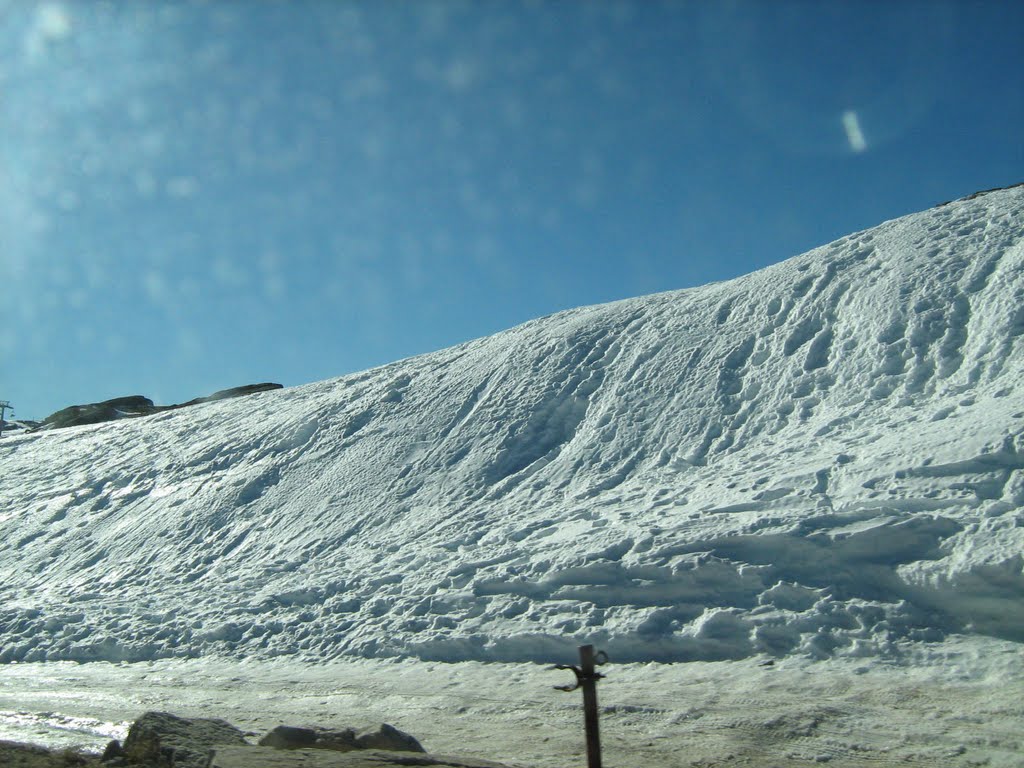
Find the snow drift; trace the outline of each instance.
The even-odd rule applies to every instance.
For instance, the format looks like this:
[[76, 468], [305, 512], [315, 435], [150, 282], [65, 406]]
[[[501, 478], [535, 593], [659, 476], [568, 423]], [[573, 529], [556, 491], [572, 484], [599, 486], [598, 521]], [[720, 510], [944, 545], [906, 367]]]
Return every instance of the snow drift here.
[[559, 313], [484, 339], [339, 379], [132, 420], [0, 439], [0, 661], [127, 660], [222, 654], [251, 657], [413, 656], [425, 659], [561, 660], [581, 641], [596, 642], [618, 661], [739, 659], [756, 654], [889, 655], [909, 643], [971, 632], [1024, 642], [1024, 188], [985, 194], [898, 219], [734, 281]]

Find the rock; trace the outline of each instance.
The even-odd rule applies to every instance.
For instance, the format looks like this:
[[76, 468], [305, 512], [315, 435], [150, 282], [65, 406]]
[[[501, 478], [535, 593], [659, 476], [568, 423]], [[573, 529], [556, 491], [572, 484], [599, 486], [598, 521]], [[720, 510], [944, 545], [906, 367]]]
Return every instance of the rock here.
[[313, 727], [278, 726], [266, 734], [259, 742], [260, 746], [291, 750], [300, 749], [320, 749], [344, 752], [354, 750], [380, 750], [425, 753], [424, 749], [416, 738], [388, 724], [385, 723], [374, 729], [367, 729], [357, 733], [354, 729], [332, 730]]
[[197, 398], [184, 404], [185, 406], [245, 396], [261, 392], [284, 388], [281, 384], [267, 382], [263, 383], [246, 385], [218, 391], [209, 396]]
[[[190, 400], [184, 403], [164, 406], [155, 405], [149, 398], [139, 395], [116, 398], [101, 402], [69, 406], [46, 417], [41, 423], [27, 422], [22, 423], [34, 429], [58, 429], [89, 424], [95, 424], [128, 418], [135, 418], [210, 402], [239, 397], [282, 388], [281, 384], [267, 382], [240, 386], [216, 392], [211, 395]], [[5, 422], [4, 431], [10, 428], [11, 422]]]
[[282, 750], [269, 747], [247, 746], [217, 747], [208, 768], [404, 768], [410, 766], [431, 766], [437, 768], [508, 768], [508, 766], [490, 761], [404, 752], [369, 750], [342, 752], [319, 749], [304, 749]]
[[70, 750], [49, 750], [43, 747], [0, 740], [0, 765], [4, 768], [102, 768], [97, 758]]
[[157, 410], [152, 401], [140, 395], [136, 395], [81, 405], [74, 405], [52, 414], [43, 420], [43, 428], [58, 429], [75, 426], [100, 423], [119, 419], [137, 417], [151, 414]]
[[384, 722], [375, 730], [365, 730], [356, 735], [355, 740], [358, 749], [369, 749], [425, 753], [425, 750], [414, 737]]
[[229, 723], [220, 719], [184, 718], [161, 712], [146, 712], [131, 726], [123, 748], [125, 758], [131, 765], [136, 763], [157, 768], [206, 768], [214, 747], [222, 745], [246, 745], [243, 733]]
[[315, 729], [280, 725], [271, 730], [259, 740], [258, 745], [266, 747], [272, 747], [278, 749], [289, 749], [310, 748], [315, 744], [317, 735]]
[[310, 728], [281, 725], [271, 730], [258, 742], [260, 746], [272, 747], [279, 749], [291, 749], [312, 748], [339, 751], [348, 751], [361, 748], [356, 744], [356, 733], [353, 729], [333, 730], [318, 728]]
[[102, 755], [101, 760], [104, 762], [110, 762], [121, 757], [126, 756], [121, 744], [118, 740], [112, 740], [107, 745]]

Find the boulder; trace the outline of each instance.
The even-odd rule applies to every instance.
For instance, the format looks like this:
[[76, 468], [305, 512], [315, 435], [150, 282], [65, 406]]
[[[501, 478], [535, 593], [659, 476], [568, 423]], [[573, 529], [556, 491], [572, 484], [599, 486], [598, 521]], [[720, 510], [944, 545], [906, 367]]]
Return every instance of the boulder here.
[[369, 749], [393, 751], [416, 752], [422, 753], [426, 751], [414, 737], [386, 723], [382, 723], [378, 728], [365, 730], [356, 735], [355, 740], [358, 749]]
[[228, 722], [219, 719], [185, 718], [162, 712], [147, 712], [134, 722], [129, 731], [123, 747], [124, 759], [130, 764], [138, 764], [160, 768], [207, 768], [214, 747], [222, 745], [247, 745], [243, 733]]
[[106, 762], [113, 762], [125, 756], [124, 749], [118, 740], [111, 740], [107, 745], [101, 757], [101, 761]]
[[258, 742], [260, 746], [291, 750], [300, 749], [322, 749], [343, 752], [355, 750], [379, 750], [424, 753], [424, 749], [416, 738], [388, 724], [384, 723], [379, 726], [358, 732], [352, 729], [335, 730], [312, 727], [300, 727], [281, 725], [271, 730]]
[[339, 751], [348, 751], [361, 748], [356, 741], [356, 731], [352, 729], [334, 730], [311, 727], [299, 727], [280, 725], [271, 730], [257, 743], [261, 746], [272, 747], [278, 749], [307, 749], [312, 748]]

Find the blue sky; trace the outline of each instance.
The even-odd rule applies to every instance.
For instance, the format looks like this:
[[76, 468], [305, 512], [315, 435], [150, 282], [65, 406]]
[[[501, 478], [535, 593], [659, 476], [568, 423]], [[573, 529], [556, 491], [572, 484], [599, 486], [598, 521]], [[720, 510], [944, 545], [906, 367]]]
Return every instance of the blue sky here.
[[138, 393], [167, 404], [250, 382], [308, 383], [448, 346], [562, 309], [706, 283], [745, 274], [846, 234], [974, 191], [1024, 181], [1024, 6], [1015, 2], [656, 2], [323, 0], [117, 3], [0, 1], [0, 398], [12, 401], [19, 416], [40, 418], [66, 405]]

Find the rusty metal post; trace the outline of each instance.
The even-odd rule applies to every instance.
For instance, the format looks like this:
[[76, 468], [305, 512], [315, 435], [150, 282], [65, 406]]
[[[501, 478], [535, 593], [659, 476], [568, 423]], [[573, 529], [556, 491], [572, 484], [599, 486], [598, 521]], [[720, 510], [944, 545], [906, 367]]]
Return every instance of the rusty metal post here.
[[588, 768], [602, 768], [596, 683], [605, 676], [595, 671], [595, 667], [604, 663], [609, 659], [603, 651], [595, 652], [593, 645], [579, 646], [581, 663], [579, 667], [571, 665], [555, 665], [553, 669], [567, 669], [573, 671], [577, 679], [575, 685], [565, 686], [555, 686], [556, 690], [572, 691], [582, 687], [584, 706], [584, 717], [588, 764]]

